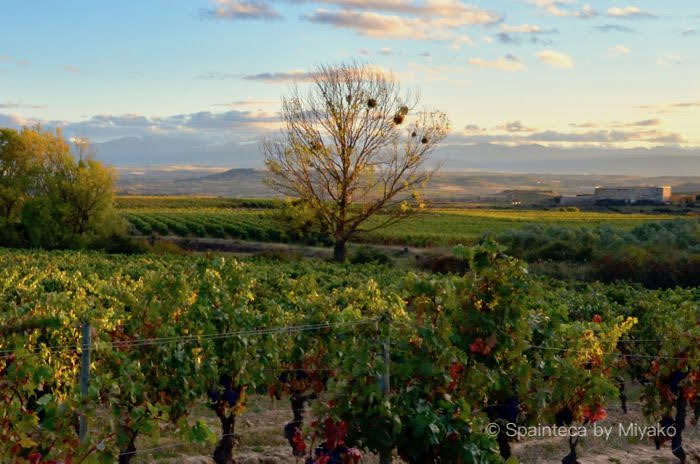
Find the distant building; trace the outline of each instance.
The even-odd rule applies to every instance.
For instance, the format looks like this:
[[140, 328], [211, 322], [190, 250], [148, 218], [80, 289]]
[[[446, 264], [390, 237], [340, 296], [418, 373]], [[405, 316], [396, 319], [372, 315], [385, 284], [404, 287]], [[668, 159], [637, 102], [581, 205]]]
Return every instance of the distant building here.
[[579, 194], [581, 195], [569, 196], [561, 196], [559, 200], [559, 204], [563, 206], [580, 206], [595, 205], [595, 199], [594, 195], [588, 194]]
[[596, 187], [594, 195], [596, 203], [613, 203], [634, 204], [641, 203], [660, 204], [669, 203], [671, 198], [671, 186], [658, 186], [656, 187]]
[[671, 201], [671, 186], [645, 187], [639, 186], [637, 187], [596, 187], [594, 194], [584, 194], [573, 196], [564, 196], [560, 197], [559, 204], [563, 206], [577, 206], [615, 204], [665, 204]]

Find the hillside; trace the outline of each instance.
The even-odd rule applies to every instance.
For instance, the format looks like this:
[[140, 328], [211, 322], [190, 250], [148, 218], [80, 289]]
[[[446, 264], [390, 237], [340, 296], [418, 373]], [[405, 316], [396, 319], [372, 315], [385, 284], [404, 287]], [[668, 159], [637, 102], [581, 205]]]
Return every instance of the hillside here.
[[[453, 172], [446, 171], [437, 173], [427, 187], [427, 197], [439, 200], [509, 200], [509, 191], [548, 191], [547, 196], [566, 194], [591, 193], [597, 185], [671, 185], [675, 193], [687, 193], [700, 191], [700, 176], [675, 177], [671, 176], [647, 177], [612, 175], [575, 175], [529, 174], [489, 172]], [[263, 183], [264, 171], [250, 168], [235, 168], [231, 169], [207, 167], [175, 166], [152, 168], [120, 168], [119, 189], [121, 193], [136, 194], [171, 194], [210, 195], [232, 197], [268, 197], [278, 195]]]

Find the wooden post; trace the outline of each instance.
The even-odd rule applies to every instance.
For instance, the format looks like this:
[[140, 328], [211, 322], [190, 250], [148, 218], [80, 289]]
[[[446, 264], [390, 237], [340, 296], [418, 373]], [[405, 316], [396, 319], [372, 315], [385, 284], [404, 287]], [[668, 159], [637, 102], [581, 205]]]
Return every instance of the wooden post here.
[[[82, 341], [81, 360], [80, 383], [82, 402], [82, 409], [84, 409], [88, 394], [89, 382], [90, 359], [91, 339], [91, 327], [86, 321], [82, 326]], [[84, 412], [80, 414], [79, 423], [79, 437], [81, 442], [85, 441], [87, 437], [87, 420]]]

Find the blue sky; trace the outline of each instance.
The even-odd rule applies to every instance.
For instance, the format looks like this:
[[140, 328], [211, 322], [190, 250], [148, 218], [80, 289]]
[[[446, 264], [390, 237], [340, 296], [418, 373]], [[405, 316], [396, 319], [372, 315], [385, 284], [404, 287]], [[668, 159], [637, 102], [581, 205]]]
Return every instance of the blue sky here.
[[250, 142], [276, 129], [280, 97], [288, 91], [292, 78], [301, 78], [317, 64], [359, 59], [395, 73], [405, 87], [419, 89], [425, 106], [446, 111], [452, 122], [454, 139], [461, 143], [544, 144], [569, 147], [596, 146], [607, 148], [666, 145], [700, 147], [700, 3], [695, 0], [475, 0], [471, 3], [454, 0], [144, 0], [99, 1], [77, 0], [4, 0], [0, 24], [0, 127], [37, 123], [64, 127], [66, 134], [87, 136], [98, 142], [119, 138], [147, 136], [155, 144], [158, 136], [197, 138], [201, 140]]

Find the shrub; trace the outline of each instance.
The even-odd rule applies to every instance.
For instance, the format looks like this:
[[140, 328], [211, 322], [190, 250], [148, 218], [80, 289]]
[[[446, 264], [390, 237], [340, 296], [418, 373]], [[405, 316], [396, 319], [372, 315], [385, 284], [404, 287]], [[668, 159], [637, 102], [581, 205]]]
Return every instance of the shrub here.
[[451, 255], [425, 255], [425, 256], [418, 258], [418, 265], [421, 269], [429, 272], [445, 274], [465, 274], [469, 269], [469, 262], [462, 258]]
[[350, 262], [353, 264], [368, 264], [370, 263], [383, 265], [392, 264], [393, 262], [390, 256], [378, 249], [373, 247], [360, 247], [351, 255]]

